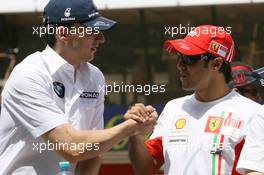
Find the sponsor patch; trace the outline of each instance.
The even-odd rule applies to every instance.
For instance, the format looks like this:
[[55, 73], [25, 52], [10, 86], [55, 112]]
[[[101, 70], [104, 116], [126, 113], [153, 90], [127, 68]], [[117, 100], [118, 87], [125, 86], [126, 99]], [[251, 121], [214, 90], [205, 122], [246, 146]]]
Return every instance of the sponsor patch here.
[[223, 117], [209, 116], [206, 124], [205, 131], [205, 132], [210, 133], [219, 134], [220, 132], [220, 130], [222, 126], [224, 118]]
[[74, 21], [75, 19], [75, 17], [69, 18], [71, 17], [67, 18], [61, 18], [61, 21]]
[[80, 96], [80, 98], [93, 98], [97, 99], [99, 95], [99, 93], [97, 92], [83, 92]]
[[217, 52], [219, 48], [220, 44], [216, 43], [217, 42], [212, 42], [210, 46], [210, 49], [215, 52]]
[[223, 57], [226, 57], [227, 51], [228, 53], [228, 48], [224, 46], [223, 45], [218, 43], [214, 41], [213, 41], [210, 43], [209, 50], [210, 51], [219, 55]]
[[53, 89], [57, 96], [61, 98], [63, 98], [65, 94], [65, 88], [63, 84], [59, 82], [53, 82]]
[[243, 121], [239, 119], [237, 119], [231, 118], [232, 114], [233, 113], [229, 113], [229, 115], [226, 119], [225, 117], [224, 124], [222, 125], [229, 127], [230, 127], [238, 129], [242, 129], [243, 125]]
[[95, 12], [87, 15], [89, 16], [87, 17], [91, 18], [95, 16], [99, 15], [99, 12]]
[[175, 123], [175, 125], [176, 129], [183, 129], [186, 124], [186, 119], [185, 118], [182, 118], [178, 119]]
[[96, 26], [107, 26], [107, 27], [111, 25], [107, 23], [106, 23], [103, 21], [95, 21], [97, 22], [93, 25]]
[[243, 127], [244, 123], [242, 120], [238, 119], [231, 118], [232, 113], [229, 113], [229, 116], [224, 120], [223, 125], [221, 129], [220, 134], [225, 135], [238, 139], [240, 138], [241, 131]]
[[169, 142], [168, 140], [169, 144], [170, 145], [183, 145], [188, 143], [188, 136], [186, 135], [180, 135], [176, 136], [169, 136]]
[[66, 8], [65, 12], [64, 13], [65, 18], [66, 17], [70, 17], [71, 13], [70, 10], [71, 12], [71, 8]]
[[223, 148], [218, 148], [216, 147], [210, 150], [210, 154], [222, 155], [223, 152]]
[[220, 47], [217, 53], [219, 55], [223, 57], [225, 57], [227, 53], [228, 49], [228, 48], [222, 45], [220, 45]]
[[174, 119], [172, 127], [171, 132], [187, 132], [188, 122], [188, 120], [189, 116], [187, 116], [181, 115], [183, 116], [178, 116]]
[[186, 43], [182, 42], [179, 42], [176, 44], [180, 46], [178, 47], [182, 47], [181, 48], [186, 50], [190, 50], [190, 48]]

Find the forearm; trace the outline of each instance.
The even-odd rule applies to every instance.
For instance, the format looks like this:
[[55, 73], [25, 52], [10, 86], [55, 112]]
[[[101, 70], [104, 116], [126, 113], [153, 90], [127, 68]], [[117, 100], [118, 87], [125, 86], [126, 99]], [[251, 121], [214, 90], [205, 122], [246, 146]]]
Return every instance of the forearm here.
[[[58, 144], [67, 144], [71, 146], [59, 150], [57, 150], [65, 159], [71, 162], [77, 162], [82, 161], [96, 157], [107, 151], [113, 147], [113, 145], [119, 142], [123, 139], [127, 137], [132, 135], [137, 129], [137, 125], [135, 121], [131, 120], [128, 120], [112, 128], [102, 130], [86, 131], [82, 131], [74, 129], [71, 125], [67, 124], [58, 127], [44, 135], [45, 139]], [[70, 145], [75, 145], [75, 147], [73, 147]]]
[[[61, 150], [57, 150], [58, 153], [67, 160], [73, 163], [77, 162], [82, 161], [96, 157], [109, 150], [117, 143], [127, 137], [132, 136], [137, 134], [148, 133], [153, 130], [156, 123], [156, 117], [157, 115], [154, 109], [150, 109], [146, 108], [146, 112], [149, 118], [143, 122], [142, 121], [138, 122], [140, 114], [138, 107], [132, 107], [133, 110], [126, 113], [127, 119], [126, 121], [112, 128], [101, 130], [90, 130], [82, 131], [74, 129], [70, 124], [66, 124], [59, 126], [44, 134], [44, 139], [54, 143], [65, 143], [70, 145], [74, 144], [76, 148], [72, 149], [72, 147]], [[89, 148], [87, 150], [87, 143]], [[133, 120], [136, 118], [138, 120]], [[81, 147], [78, 146], [81, 145]]]
[[99, 172], [101, 164], [101, 159], [100, 157], [97, 157], [90, 159], [80, 162], [78, 162], [78, 163], [75, 170], [75, 175], [97, 175]]
[[136, 129], [136, 125], [133, 125], [133, 123], [137, 123], [135, 121], [131, 120], [122, 123], [114, 127], [108, 129], [91, 131], [80, 131], [77, 137], [76, 142], [81, 143], [88, 143], [97, 144], [99, 145], [99, 149], [95, 151], [87, 151], [82, 155], [79, 156], [86, 158], [91, 158], [99, 155], [111, 149], [115, 144], [119, 142], [125, 138], [130, 136], [134, 133]]
[[142, 135], [136, 135], [138, 136], [133, 136], [129, 138], [129, 156], [131, 160], [134, 170], [136, 175], [150, 175], [154, 174], [155, 170], [155, 168], [154, 161], [149, 152], [144, 142], [144, 136]]

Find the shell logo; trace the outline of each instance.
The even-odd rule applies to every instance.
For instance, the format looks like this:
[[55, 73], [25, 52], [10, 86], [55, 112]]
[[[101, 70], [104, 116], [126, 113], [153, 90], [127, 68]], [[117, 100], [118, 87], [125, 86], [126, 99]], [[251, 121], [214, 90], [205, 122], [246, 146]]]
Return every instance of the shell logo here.
[[187, 119], [181, 118], [177, 120], [175, 124], [176, 129], [183, 129], [186, 124], [186, 120]]

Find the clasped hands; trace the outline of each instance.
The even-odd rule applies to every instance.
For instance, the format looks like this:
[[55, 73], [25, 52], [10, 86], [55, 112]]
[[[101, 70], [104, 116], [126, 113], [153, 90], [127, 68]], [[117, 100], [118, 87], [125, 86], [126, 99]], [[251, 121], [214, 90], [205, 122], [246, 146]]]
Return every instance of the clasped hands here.
[[147, 106], [141, 103], [137, 103], [129, 108], [127, 112], [126, 112], [124, 116], [125, 120], [129, 120], [131, 123], [131, 124], [135, 126], [136, 128], [133, 134], [131, 135], [145, 134], [149, 134], [154, 128], [157, 123], [158, 114], [157, 113], [155, 108], [149, 105]]

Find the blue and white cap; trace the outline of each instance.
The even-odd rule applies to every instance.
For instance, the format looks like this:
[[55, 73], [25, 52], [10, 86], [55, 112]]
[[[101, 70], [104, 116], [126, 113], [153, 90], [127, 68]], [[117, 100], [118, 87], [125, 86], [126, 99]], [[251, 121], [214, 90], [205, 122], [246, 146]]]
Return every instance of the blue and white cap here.
[[96, 26], [100, 31], [108, 30], [115, 26], [116, 22], [114, 21], [101, 16], [99, 12], [95, 6], [92, 0], [50, 0], [49, 2], [44, 9], [44, 20], [43, 20], [45, 24], [58, 24], [77, 23], [81, 23], [86, 26], [89, 27], [95, 28]]

